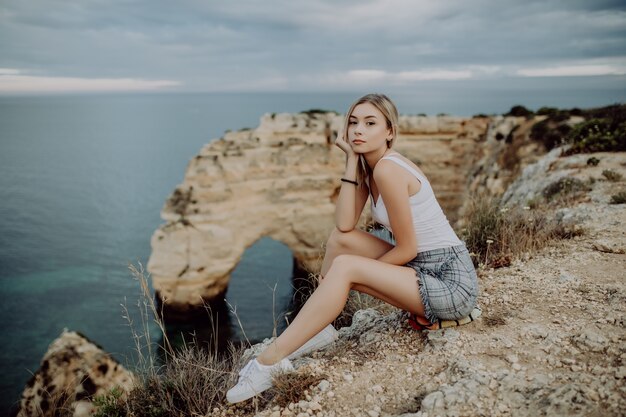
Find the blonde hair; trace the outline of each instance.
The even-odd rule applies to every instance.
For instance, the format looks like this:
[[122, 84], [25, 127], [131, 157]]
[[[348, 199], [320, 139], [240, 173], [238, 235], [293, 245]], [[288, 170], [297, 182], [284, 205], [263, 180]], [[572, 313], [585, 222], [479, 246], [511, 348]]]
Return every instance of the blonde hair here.
[[[394, 103], [385, 94], [368, 94], [353, 102], [345, 116], [343, 132], [343, 136], [347, 142], [348, 140], [349, 119], [356, 106], [365, 103], [370, 103], [382, 113], [386, 120], [387, 128], [391, 130], [391, 139], [387, 141], [387, 147], [391, 149], [397, 136], [398, 118], [398, 112]], [[360, 186], [364, 186], [365, 178], [371, 174], [371, 170], [367, 164], [363, 156], [359, 154], [359, 162], [356, 175], [356, 180]]]

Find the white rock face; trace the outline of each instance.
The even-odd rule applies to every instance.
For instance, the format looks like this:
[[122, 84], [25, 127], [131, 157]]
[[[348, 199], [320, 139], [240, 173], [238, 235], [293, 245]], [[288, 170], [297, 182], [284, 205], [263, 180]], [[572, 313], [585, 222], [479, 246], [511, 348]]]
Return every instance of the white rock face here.
[[[333, 214], [346, 156], [333, 144], [337, 134], [343, 128], [343, 116], [332, 113], [311, 113], [291, 114], [264, 114], [257, 129], [226, 133], [224, 137], [205, 146], [188, 165], [183, 183], [177, 187], [164, 206], [161, 216], [167, 222], [154, 232], [151, 240], [152, 252], [147, 268], [153, 279], [154, 287], [167, 312], [185, 314], [202, 307], [204, 302], [224, 292], [228, 285], [230, 275], [246, 249], [262, 237], [267, 236], [284, 243], [291, 249], [297, 261], [308, 270], [315, 270], [325, 242], [334, 225]], [[469, 169], [472, 165], [477, 141], [481, 140], [487, 127], [485, 119], [467, 119], [446, 116], [435, 117], [401, 116], [397, 149], [420, 165], [432, 182], [440, 202], [452, 220], [462, 201]]]
[[92, 397], [107, 394], [113, 387], [118, 387], [126, 392], [130, 390], [134, 381], [134, 375], [122, 366], [108, 354], [99, 347], [78, 333], [64, 330], [62, 334], [52, 343], [42, 360], [41, 366], [28, 383], [22, 395], [18, 417], [39, 416], [54, 416], [61, 408], [73, 410], [73, 417], [88, 416], [93, 414], [94, 407], [91, 402]]

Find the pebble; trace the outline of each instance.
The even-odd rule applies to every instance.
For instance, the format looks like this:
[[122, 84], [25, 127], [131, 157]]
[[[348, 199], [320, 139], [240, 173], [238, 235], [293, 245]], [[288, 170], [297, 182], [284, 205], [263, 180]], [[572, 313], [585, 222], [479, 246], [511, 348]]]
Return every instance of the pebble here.
[[381, 385], [378, 384], [371, 387], [370, 390], [376, 393], [382, 393], [384, 389], [383, 388]]
[[315, 401], [313, 401], [309, 403], [309, 406], [310, 410], [317, 411], [318, 411], [322, 410], [322, 406], [317, 402]]
[[329, 389], [331, 384], [330, 383], [328, 380], [322, 380], [317, 386], [321, 392], [325, 392]]
[[343, 377], [343, 379], [347, 382], [351, 382], [353, 381], [353, 377], [351, 373], [347, 372], [344, 372]]
[[497, 389], [499, 384], [498, 383], [496, 379], [491, 379], [490, 384], [489, 382], [489, 387], [491, 390], [495, 390]]
[[518, 362], [518, 358], [517, 355], [513, 354], [510, 354], [509, 356], [508, 354], [506, 358], [509, 363], [513, 364]]
[[379, 412], [378, 412], [374, 410], [370, 410], [369, 412], [368, 410], [368, 415], [371, 417], [378, 417], [380, 416]]

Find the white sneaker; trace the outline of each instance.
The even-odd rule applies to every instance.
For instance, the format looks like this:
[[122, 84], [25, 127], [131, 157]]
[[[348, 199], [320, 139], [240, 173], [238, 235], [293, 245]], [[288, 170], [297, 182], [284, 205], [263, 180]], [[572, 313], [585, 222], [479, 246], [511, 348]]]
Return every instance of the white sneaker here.
[[321, 349], [333, 343], [337, 339], [339, 334], [337, 330], [330, 324], [329, 324], [317, 334], [310, 339], [302, 346], [287, 357], [288, 359], [292, 360], [309, 353], [313, 351]]
[[268, 389], [272, 386], [272, 376], [276, 373], [280, 372], [293, 371], [294, 369], [289, 359], [285, 358], [273, 365], [262, 365], [255, 359], [248, 362], [239, 373], [240, 377], [236, 385], [227, 392], [226, 396], [228, 403], [237, 403], [248, 399]]

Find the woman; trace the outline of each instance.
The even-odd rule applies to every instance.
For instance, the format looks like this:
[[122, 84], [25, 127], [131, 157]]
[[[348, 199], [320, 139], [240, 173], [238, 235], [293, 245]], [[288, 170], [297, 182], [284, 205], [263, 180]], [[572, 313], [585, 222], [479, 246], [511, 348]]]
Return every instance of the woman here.
[[[330, 323], [341, 313], [351, 289], [369, 294], [410, 313], [415, 326], [426, 328], [439, 320], [457, 320], [468, 316], [476, 304], [478, 286], [475, 270], [465, 245], [459, 240], [442, 211], [423, 172], [409, 160], [391, 149], [397, 136], [398, 114], [394, 103], [385, 95], [369, 94], [356, 101], [346, 114], [344, 130], [335, 143], [346, 155], [345, 171], [336, 205], [335, 218], [336, 227], [329, 238], [321, 271], [323, 279], [288, 328], [264, 351], [241, 370], [238, 384], [227, 392], [227, 400], [232, 403], [243, 401], [271, 387], [271, 379], [274, 372], [292, 370], [291, 359], [333, 342], [338, 334]], [[371, 197], [372, 218], [393, 233], [395, 246], [356, 227], [367, 198]]]

